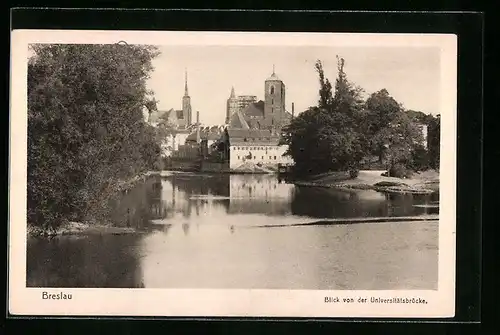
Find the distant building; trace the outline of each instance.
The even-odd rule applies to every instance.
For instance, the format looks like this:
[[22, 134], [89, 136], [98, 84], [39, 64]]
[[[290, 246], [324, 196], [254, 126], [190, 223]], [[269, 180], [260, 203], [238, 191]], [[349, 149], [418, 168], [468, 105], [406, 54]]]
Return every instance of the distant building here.
[[186, 139], [186, 144], [193, 144], [198, 143], [200, 147], [202, 157], [210, 155], [214, 150], [215, 152], [218, 148], [214, 145], [219, 142], [223, 136], [225, 127], [222, 125], [216, 125], [209, 127], [200, 127], [199, 134], [196, 132], [190, 134]]
[[177, 150], [172, 152], [172, 157], [192, 160], [196, 160], [200, 158], [202, 153], [200, 148], [201, 136], [201, 132], [199, 118], [199, 112], [197, 112], [196, 124], [194, 124], [188, 129], [189, 131], [182, 134], [183, 142], [178, 146]]
[[246, 107], [252, 103], [258, 102], [257, 101], [257, 96], [251, 95], [241, 95], [237, 97], [238, 103], [238, 110], [243, 111]]
[[172, 108], [168, 110], [160, 110], [149, 113], [148, 122], [151, 125], [155, 127], [164, 127], [169, 134], [163, 140], [161, 144], [163, 157], [173, 156], [173, 152], [178, 151], [181, 146], [185, 144], [187, 137], [195, 130], [196, 126], [192, 121], [192, 114], [191, 99], [188, 92], [187, 71], [185, 77], [185, 90], [184, 95], [182, 98], [182, 110], [176, 110]]
[[285, 107], [286, 89], [285, 85], [273, 71], [272, 75], [265, 80], [264, 87], [265, 91], [264, 100], [257, 101], [256, 96], [242, 96], [236, 97], [234, 93], [234, 88], [232, 89], [230, 98], [228, 100], [226, 122], [228, 128], [245, 129], [262, 129], [273, 130], [278, 132], [292, 120], [292, 114], [287, 111]]
[[188, 92], [187, 74], [186, 72], [185, 83], [185, 92], [182, 98], [182, 110], [176, 110], [172, 109], [164, 111], [155, 111], [150, 113], [148, 120], [149, 124], [156, 126], [160, 125], [161, 123], [165, 123], [176, 128], [181, 129], [186, 129], [191, 127], [192, 123], [192, 114], [191, 99]]
[[189, 144], [182, 144], [184, 145], [179, 145], [177, 150], [173, 151], [171, 155], [172, 158], [182, 159], [189, 160], [195, 160], [199, 158], [200, 156], [200, 151], [198, 146], [197, 145]]
[[225, 158], [229, 160], [229, 165], [230, 169], [235, 169], [244, 166], [250, 166], [254, 165], [266, 167], [267, 166], [275, 166], [279, 164], [292, 164], [293, 160], [288, 156], [283, 156], [288, 148], [284, 145], [279, 144], [280, 139], [279, 135], [268, 130], [250, 129], [234, 129], [228, 128], [225, 133], [225, 141], [227, 150]]
[[231, 90], [231, 94], [227, 101], [226, 118], [225, 123], [228, 124], [232, 116], [239, 112], [243, 111], [247, 106], [257, 101], [257, 97], [253, 95], [244, 95], [236, 96], [234, 90], [234, 86]]
[[264, 100], [257, 101], [253, 95], [241, 100], [246, 100], [239, 109], [233, 88], [228, 104], [228, 116], [226, 136], [226, 155], [229, 160], [230, 168], [233, 169], [247, 165], [268, 166], [282, 164], [290, 165], [294, 163], [290, 156], [284, 156], [289, 146], [280, 144], [281, 132], [282, 128], [289, 124], [293, 116], [293, 103], [292, 107], [292, 114], [285, 109], [286, 86], [278, 77], [273, 70], [272, 75], [264, 81]]
[[427, 148], [428, 150], [428, 125], [424, 124], [419, 124], [418, 126], [422, 133], [423, 140], [422, 144], [426, 150]]

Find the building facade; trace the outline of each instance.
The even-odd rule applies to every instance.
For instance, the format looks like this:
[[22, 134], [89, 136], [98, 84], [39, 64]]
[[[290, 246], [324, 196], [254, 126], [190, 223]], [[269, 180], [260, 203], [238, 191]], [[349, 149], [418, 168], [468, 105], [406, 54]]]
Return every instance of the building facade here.
[[227, 139], [227, 152], [230, 168], [234, 170], [240, 168], [255, 166], [273, 168], [277, 167], [278, 164], [293, 164], [293, 159], [285, 154], [288, 148], [286, 145], [279, 145], [280, 138], [278, 134], [273, 133], [269, 130], [249, 129], [227, 129], [226, 133]]
[[227, 122], [228, 128], [239, 129], [253, 129], [270, 130], [279, 133], [284, 126], [288, 125], [292, 118], [292, 114], [286, 110], [286, 88], [284, 83], [276, 74], [273, 69], [272, 75], [264, 81], [264, 100], [257, 101], [256, 96], [240, 96], [244, 97], [238, 106], [238, 99], [234, 95], [234, 91], [232, 91], [232, 97], [228, 101]]
[[225, 124], [228, 124], [232, 116], [236, 114], [238, 111], [242, 111], [249, 105], [257, 101], [257, 97], [253, 95], [244, 95], [236, 96], [235, 94], [234, 87], [232, 87], [230, 96], [227, 100], [226, 115]]
[[[191, 98], [188, 91], [187, 71], [185, 77], [185, 81], [184, 94], [182, 98], [182, 109], [178, 110], [172, 108], [168, 110], [159, 110], [150, 112], [146, 122], [155, 127], [163, 127], [166, 134], [160, 145], [162, 149], [162, 157], [169, 157], [174, 156], [174, 152], [182, 150], [188, 136], [195, 131], [196, 127], [192, 120], [192, 113]], [[177, 156], [185, 156], [192, 152], [188, 149], [188, 154], [178, 153]]]
[[264, 112], [264, 123], [268, 126], [279, 128], [283, 127], [286, 119], [285, 112], [285, 91], [286, 93], [285, 85], [277, 76], [273, 71], [272, 75], [265, 81], [265, 89]]
[[423, 140], [422, 144], [427, 151], [428, 147], [428, 126], [425, 124], [419, 124], [419, 128], [422, 134]]
[[[228, 110], [228, 118], [225, 143], [226, 143], [226, 154], [231, 170], [244, 169], [254, 167], [265, 167], [274, 169], [279, 165], [293, 165], [293, 159], [286, 154], [289, 146], [280, 144], [281, 131], [284, 126], [288, 125], [293, 116], [285, 108], [286, 86], [276, 74], [273, 68], [273, 74], [264, 81], [264, 100], [256, 101], [256, 96], [245, 96], [244, 103], [241, 108], [234, 107]], [[232, 89], [230, 100], [228, 100], [228, 106], [237, 106], [237, 100]]]
[[238, 110], [242, 111], [248, 106], [253, 103], [257, 102], [257, 96], [251, 95], [241, 95], [237, 97], [238, 106]]

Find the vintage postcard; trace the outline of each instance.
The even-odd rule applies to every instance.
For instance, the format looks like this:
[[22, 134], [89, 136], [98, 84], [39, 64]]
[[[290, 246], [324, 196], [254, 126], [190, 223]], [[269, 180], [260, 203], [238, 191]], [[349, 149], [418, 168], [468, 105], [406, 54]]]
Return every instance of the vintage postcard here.
[[93, 316], [264, 317], [324, 318], [343, 317], [452, 317], [455, 313], [455, 283], [457, 59], [456, 35], [426, 34], [379, 34], [123, 31], [17, 30], [12, 32], [11, 75], [9, 225], [9, 312], [14, 315]]

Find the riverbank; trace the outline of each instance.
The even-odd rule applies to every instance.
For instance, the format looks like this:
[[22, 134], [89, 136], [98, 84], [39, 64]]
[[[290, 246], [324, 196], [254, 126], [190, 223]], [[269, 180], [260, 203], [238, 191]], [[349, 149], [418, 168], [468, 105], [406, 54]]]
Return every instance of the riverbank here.
[[[27, 228], [27, 232], [28, 236], [37, 237], [51, 237], [65, 235], [101, 235], [110, 234], [117, 235], [135, 233], [139, 232], [136, 229], [128, 227], [118, 227], [110, 223], [94, 222], [68, 222], [56, 228], [51, 228], [45, 229], [42, 227], [28, 223]], [[129, 179], [116, 182], [107, 192], [114, 193], [127, 192], [136, 186], [138, 183], [143, 182], [148, 178], [155, 175], [161, 175], [161, 171], [145, 171]]]
[[415, 173], [411, 178], [400, 179], [400, 178], [382, 176], [383, 171], [366, 171], [360, 171], [356, 178], [339, 181], [334, 173], [327, 173], [311, 177], [307, 180], [298, 181], [294, 182], [295, 185], [300, 186], [320, 187], [329, 188], [334, 188], [374, 190], [382, 192], [420, 194], [430, 194], [439, 191], [439, 173], [434, 170], [430, 170], [419, 173]]
[[118, 192], [122, 191], [126, 191], [134, 187], [137, 183], [142, 182], [146, 179], [152, 176], [157, 175], [161, 175], [161, 171], [147, 171], [142, 173], [141, 173], [127, 180], [121, 181], [117, 183], [114, 190]]
[[88, 223], [74, 222], [70, 222], [55, 229], [45, 230], [40, 227], [28, 224], [27, 231], [28, 236], [33, 237], [53, 237], [67, 235], [115, 235], [134, 234], [140, 232], [134, 228], [126, 227], [117, 227], [110, 224]]

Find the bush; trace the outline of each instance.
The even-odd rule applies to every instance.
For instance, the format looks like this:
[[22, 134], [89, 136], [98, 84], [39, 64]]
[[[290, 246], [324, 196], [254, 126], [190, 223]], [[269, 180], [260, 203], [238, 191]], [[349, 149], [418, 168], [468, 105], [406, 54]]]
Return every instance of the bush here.
[[407, 169], [403, 164], [397, 163], [391, 166], [388, 171], [388, 176], [390, 177], [403, 178], [410, 178], [412, 174], [412, 171]]
[[412, 153], [412, 166], [414, 170], [419, 171], [424, 171], [428, 169], [429, 167], [429, 156], [428, 152], [424, 147], [420, 146], [416, 148], [415, 148], [413, 152]]
[[349, 172], [350, 176], [352, 179], [357, 178], [359, 174], [359, 170], [350, 170]]

